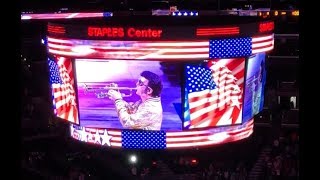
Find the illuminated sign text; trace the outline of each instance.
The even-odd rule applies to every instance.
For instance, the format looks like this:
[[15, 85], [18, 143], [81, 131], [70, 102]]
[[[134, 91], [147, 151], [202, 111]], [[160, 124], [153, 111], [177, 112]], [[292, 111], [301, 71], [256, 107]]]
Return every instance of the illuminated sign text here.
[[131, 28], [115, 27], [88, 27], [88, 31], [87, 33], [89, 37], [100, 37], [119, 38], [127, 37], [132, 38], [161, 38], [162, 30], [158, 29], [147, 28], [143, 29], [134, 28], [130, 27]]

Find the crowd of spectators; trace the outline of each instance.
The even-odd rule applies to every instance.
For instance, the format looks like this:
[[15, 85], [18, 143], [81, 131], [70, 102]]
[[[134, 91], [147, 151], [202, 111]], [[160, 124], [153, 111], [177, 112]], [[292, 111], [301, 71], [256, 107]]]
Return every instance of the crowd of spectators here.
[[[100, 148], [94, 145], [90, 146], [81, 142], [63, 137], [44, 138], [39, 140], [25, 141], [22, 145], [22, 159], [21, 164], [23, 171], [23, 176], [33, 179], [41, 177], [45, 179], [151, 179], [159, 180], [168, 178], [175, 179], [201, 179], [208, 180], [212, 179], [217, 180], [245, 180], [249, 178], [250, 171], [257, 160], [261, 148], [268, 146], [268, 137], [263, 140], [260, 134], [255, 134], [247, 140], [239, 142], [212, 147], [207, 150], [195, 149], [182, 152], [173, 152], [159, 151], [158, 153], [145, 151], [127, 151], [116, 149]], [[293, 180], [299, 178], [299, 137], [296, 132], [291, 132], [290, 134], [284, 135], [272, 142], [271, 151], [264, 160], [263, 165], [263, 173], [258, 180]], [[138, 160], [135, 164], [129, 161], [129, 156], [132, 152], [136, 152]], [[162, 169], [165, 165], [172, 174], [163, 174]]]
[[272, 145], [272, 150], [270, 155], [265, 157], [264, 166], [264, 174], [265, 180], [270, 180], [268, 179], [277, 180], [294, 180], [299, 178], [299, 136], [296, 131], [286, 135], [275, 140], [274, 141]]
[[202, 177], [201, 179], [207, 180], [211, 179], [218, 180], [243, 180], [247, 179], [248, 175], [248, 171], [246, 167], [243, 163], [239, 163], [235, 168], [232, 166], [226, 166], [224, 161], [219, 163], [211, 163], [207, 169], [206, 167], [202, 173]]
[[36, 140], [25, 142], [23, 151], [21, 164], [22, 166], [23, 172], [26, 172], [26, 176], [39, 177], [46, 179], [106, 179], [120, 177], [122, 176], [115, 173], [113, 173], [107, 165], [103, 164], [105, 160], [101, 159], [102, 157], [98, 150], [87, 148], [80, 144], [80, 145], [76, 142], [73, 143], [68, 140], [57, 138], [48, 138], [40, 140]]

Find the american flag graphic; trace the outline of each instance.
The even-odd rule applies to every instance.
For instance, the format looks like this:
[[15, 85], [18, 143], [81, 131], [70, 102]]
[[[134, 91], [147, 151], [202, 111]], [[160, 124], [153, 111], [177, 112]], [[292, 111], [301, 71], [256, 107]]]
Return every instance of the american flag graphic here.
[[57, 117], [64, 119], [75, 124], [79, 124], [78, 109], [77, 109], [75, 89], [74, 86], [74, 80], [72, 66], [72, 61], [63, 57], [58, 57], [56, 61], [48, 57], [49, 70], [50, 74], [50, 81], [52, 89], [52, 95], [54, 108], [54, 112]]
[[49, 52], [54, 54], [68, 56], [88, 58], [92, 57], [96, 58], [117, 59], [156, 59], [154, 60], [163, 59], [174, 59], [172, 60], [181, 59], [206, 59], [210, 56], [208, 55], [209, 49], [209, 42], [207, 41], [162, 41], [151, 41], [153, 42], [145, 41], [110, 41], [88, 40], [74, 40], [76, 39], [68, 40], [60, 39], [48, 37], [48, 42]]
[[208, 62], [202, 65], [186, 65], [186, 71], [185, 98], [184, 127], [188, 129], [197, 128], [208, 127], [237, 124], [241, 123], [242, 115], [242, 99], [244, 75], [245, 61], [242, 57], [241, 59], [224, 59], [208, 61]]
[[251, 120], [244, 123], [240, 125], [231, 126], [227, 126], [215, 128], [200, 130], [195, 129], [186, 131], [176, 132], [166, 132], [166, 148], [180, 148], [193, 147], [206, 146], [220, 144], [237, 141], [249, 137], [253, 133], [254, 121], [252, 118]]
[[[144, 130], [128, 132], [128, 130], [96, 128], [91, 128], [78, 126], [73, 124], [70, 125], [70, 131], [71, 137], [77, 140], [93, 144], [98, 144], [104, 146], [109, 146], [118, 148], [120, 147], [124, 148], [145, 149], [161, 149], [166, 148], [168, 149], [207, 146], [237, 141], [249, 137], [253, 133], [254, 121], [253, 119], [244, 123], [240, 125], [220, 127], [202, 130], [174, 131], [169, 132], [153, 131], [142, 131]], [[161, 140], [163, 137], [165, 137], [165, 141]]]
[[184, 59], [208, 59], [236, 57], [242, 57], [261, 52], [266, 52], [272, 50], [274, 47], [274, 34], [266, 35], [254, 37], [219, 39], [196, 41], [119, 41], [97, 40], [64, 39], [48, 37], [48, 49], [50, 53], [58, 55], [65, 56], [88, 58], [122, 59], [139, 59], [160, 60], [165, 59], [169, 60]]
[[274, 34], [270, 34], [272, 35], [268, 35], [262, 36], [252, 37], [252, 54], [258, 54], [256, 53], [266, 52], [272, 50], [274, 47]]

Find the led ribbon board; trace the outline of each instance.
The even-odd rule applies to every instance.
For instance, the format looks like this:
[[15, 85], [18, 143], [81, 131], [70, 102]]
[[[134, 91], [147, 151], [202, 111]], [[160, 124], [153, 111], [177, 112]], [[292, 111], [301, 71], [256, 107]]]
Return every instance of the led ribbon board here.
[[70, 129], [71, 137], [81, 141], [108, 147], [114, 147], [132, 149], [163, 149], [167, 148], [171, 149], [176, 148], [186, 148], [202, 146], [207, 146], [236, 141], [249, 137], [253, 132], [253, 118], [251, 120], [241, 125], [214, 128], [212, 129], [201, 130], [179, 131], [174, 132], [154, 131], [121, 130], [115, 129], [91, 128], [83, 127], [75, 125], [70, 124]]
[[226, 58], [244, 57], [261, 52], [266, 52], [272, 50], [274, 46], [274, 34], [267, 34], [269, 35], [264, 35], [252, 37], [229, 38], [221, 39], [186, 41], [165, 41], [167, 42], [159, 41], [119, 41], [97, 40], [64, 39], [60, 38], [48, 37], [48, 49], [49, 53], [57, 55], [81, 58], [93, 58], [116, 59], [135, 59], [139, 60], [148, 59], [162, 59], [169, 61], [173, 59], [203, 59]]

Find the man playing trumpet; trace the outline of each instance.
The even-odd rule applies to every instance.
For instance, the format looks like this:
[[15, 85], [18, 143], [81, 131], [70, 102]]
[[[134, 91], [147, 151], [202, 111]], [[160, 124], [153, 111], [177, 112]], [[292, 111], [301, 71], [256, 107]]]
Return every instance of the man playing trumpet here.
[[149, 71], [144, 71], [139, 75], [141, 76], [136, 84], [137, 89], [136, 94], [140, 96], [141, 100], [135, 103], [129, 103], [123, 100], [122, 96], [120, 92], [112, 89], [108, 91], [108, 95], [110, 99], [114, 100], [117, 112], [120, 122], [124, 128], [132, 129], [155, 130], [160, 130], [162, 122], [163, 111], [160, 97], [163, 86], [160, 77], [154, 73]]

